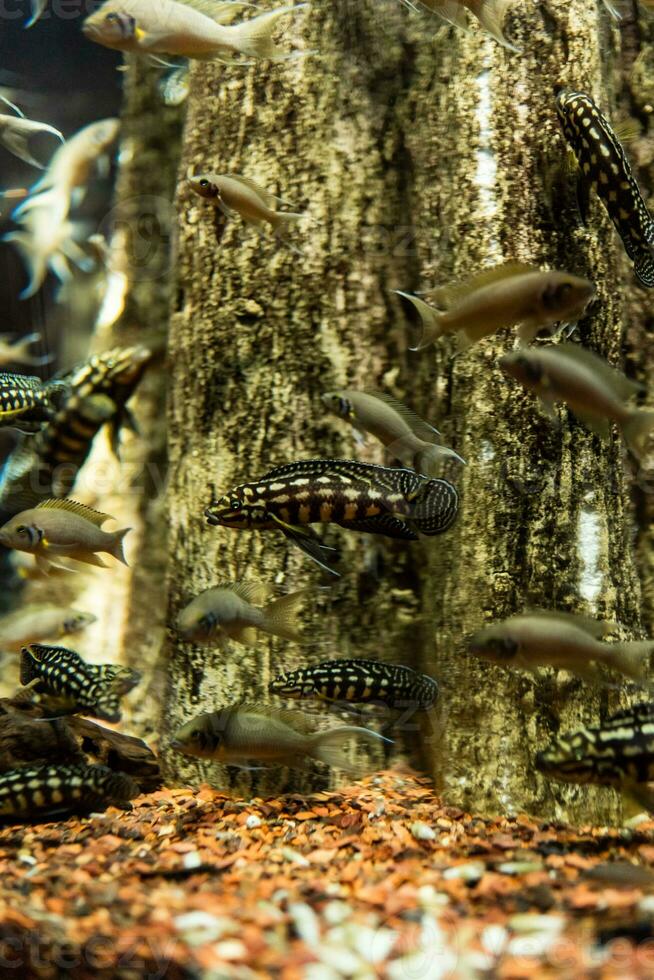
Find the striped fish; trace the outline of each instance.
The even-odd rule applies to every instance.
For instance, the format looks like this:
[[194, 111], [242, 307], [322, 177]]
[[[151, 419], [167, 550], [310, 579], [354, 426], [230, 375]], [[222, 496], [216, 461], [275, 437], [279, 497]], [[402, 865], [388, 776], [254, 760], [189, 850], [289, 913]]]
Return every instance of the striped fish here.
[[116, 348], [93, 356], [66, 379], [70, 391], [54, 417], [33, 439], [23, 441], [7, 458], [0, 475], [0, 515], [4, 520], [50, 497], [66, 497], [73, 487], [78, 473], [89, 453], [95, 436], [105, 423], [111, 426], [112, 444], [116, 447], [119, 432], [124, 424], [134, 426], [126, 404], [132, 396], [152, 355], [149, 350], [141, 346]]
[[[557, 97], [556, 106], [565, 137], [580, 166], [581, 191], [586, 195], [590, 186], [596, 190], [621, 238], [627, 254], [634, 263], [634, 271], [641, 284], [648, 288], [654, 288], [654, 220], [646, 205], [622, 146], [605, 117], [589, 95], [579, 92], [561, 91]], [[580, 202], [583, 217], [586, 209], [585, 197]]]
[[78, 653], [65, 647], [49, 646], [35, 643], [21, 649], [20, 680], [24, 688], [19, 694], [29, 697], [31, 703], [40, 703], [51, 715], [62, 715], [80, 712], [111, 722], [120, 721], [120, 698], [140, 682], [140, 674], [132, 669], [110, 664], [96, 665], [86, 663]]
[[650, 810], [654, 810], [654, 795], [647, 790], [645, 784], [654, 781], [654, 702], [643, 702], [614, 713], [598, 725], [585, 727], [560, 736], [536, 756], [535, 764], [537, 769], [547, 776], [559, 781], [578, 783], [591, 783], [619, 788]]
[[405, 540], [417, 540], [418, 534], [437, 535], [447, 530], [455, 519], [458, 509], [458, 496], [454, 486], [444, 479], [427, 479], [411, 470], [337, 459], [314, 459], [289, 463], [275, 468], [254, 482], [235, 487], [208, 507], [204, 513], [209, 524], [239, 529], [280, 530], [323, 568], [333, 572], [323, 561], [322, 549], [307, 527], [315, 523], [333, 523], [350, 530], [372, 533]]
[[70, 388], [65, 381], [42, 382], [38, 377], [4, 372], [0, 372], [0, 426], [14, 427], [30, 433], [39, 430], [43, 424], [54, 417], [58, 404]]
[[410, 707], [429, 708], [436, 702], [438, 695], [438, 683], [427, 675], [421, 674], [406, 666], [363, 659], [343, 659], [327, 661], [279, 675], [272, 680], [269, 686], [270, 692], [284, 697], [299, 698], [315, 697], [330, 701], [361, 703], [380, 703], [390, 708], [403, 708]]
[[21, 820], [33, 818], [42, 819], [47, 815], [65, 814], [96, 809], [104, 809], [109, 805], [124, 806], [139, 793], [139, 787], [127, 774], [114, 771], [103, 765], [90, 765], [79, 763], [73, 764], [25, 766], [0, 773], [0, 817]]

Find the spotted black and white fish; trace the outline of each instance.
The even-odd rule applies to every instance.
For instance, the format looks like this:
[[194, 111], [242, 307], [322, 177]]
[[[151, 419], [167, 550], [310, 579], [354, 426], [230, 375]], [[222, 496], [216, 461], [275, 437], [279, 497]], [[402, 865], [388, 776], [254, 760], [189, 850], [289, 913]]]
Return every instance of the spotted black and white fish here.
[[382, 704], [390, 708], [405, 708], [411, 706], [428, 709], [436, 702], [438, 695], [438, 683], [426, 674], [421, 674], [406, 666], [363, 659], [342, 659], [321, 662], [315, 665], [281, 674], [274, 678], [269, 685], [270, 692], [284, 697], [295, 698], [317, 697], [329, 701]]
[[146, 347], [136, 346], [125, 348], [115, 348], [93, 356], [65, 379], [70, 389], [54, 416], [33, 438], [23, 440], [9, 455], [0, 472], [0, 515], [5, 519], [48, 498], [66, 496], [74, 486], [77, 475], [89, 453], [95, 436], [105, 424], [109, 425], [112, 444], [117, 451], [119, 436], [124, 427], [136, 428], [126, 404], [132, 396], [153, 354]]
[[622, 146], [606, 118], [590, 96], [582, 92], [562, 91], [557, 95], [556, 106], [565, 137], [578, 162], [580, 169], [580, 205], [583, 218], [587, 203], [585, 198], [591, 186], [595, 189], [621, 238], [627, 254], [634, 263], [634, 271], [641, 284], [648, 288], [654, 288], [654, 220], [644, 200]]
[[240, 529], [261, 530], [278, 529], [322, 567], [336, 575], [325, 563], [322, 547], [307, 526], [316, 523], [333, 523], [350, 530], [383, 535], [404, 540], [417, 540], [418, 534], [435, 535], [447, 531], [459, 511], [457, 490], [445, 479], [426, 479], [411, 470], [337, 459], [314, 459], [294, 462], [277, 467], [253, 482], [237, 486], [211, 504], [204, 513], [209, 524]]
[[94, 810], [102, 810], [111, 805], [124, 806], [139, 793], [139, 786], [125, 773], [114, 771], [103, 765], [78, 764], [69, 764], [25, 766], [0, 773], [0, 818], [22, 820]]
[[644, 702], [614, 713], [598, 725], [586, 726], [560, 736], [536, 756], [535, 767], [548, 777], [562, 782], [589, 783], [617, 787], [626, 797], [637, 801], [641, 807], [654, 811], [654, 793], [645, 786], [654, 780], [654, 702]]
[[69, 386], [66, 382], [58, 380], [44, 383], [37, 376], [0, 372], [0, 426], [14, 427], [27, 432], [37, 432], [44, 423], [54, 417], [57, 407], [69, 390]]
[[111, 722], [120, 721], [120, 698], [131, 690], [140, 680], [140, 674], [133, 669], [110, 664], [93, 665], [88, 663], [75, 651], [62, 647], [39, 644], [31, 644], [21, 650], [20, 681], [24, 688], [20, 693], [24, 698], [28, 695], [31, 702], [41, 704], [53, 716], [75, 713], [87, 714]]

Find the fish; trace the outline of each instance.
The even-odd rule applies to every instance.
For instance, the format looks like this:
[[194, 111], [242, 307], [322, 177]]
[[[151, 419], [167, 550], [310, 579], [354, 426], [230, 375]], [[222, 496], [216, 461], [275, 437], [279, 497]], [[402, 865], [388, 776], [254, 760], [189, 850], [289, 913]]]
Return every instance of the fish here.
[[112, 49], [127, 52], [180, 57], [204, 60], [216, 60], [229, 64], [240, 56], [247, 59], [280, 61], [289, 57], [271, 38], [282, 18], [304, 8], [306, 4], [284, 6], [261, 14], [235, 25], [225, 24], [225, 20], [231, 17], [235, 6], [231, 3], [211, 2], [207, 0], [188, 0], [182, 3], [175, 0], [160, 0], [154, 5], [147, 0], [107, 0], [102, 6], [84, 20], [82, 30], [87, 39]]
[[[467, 16], [466, 11], [470, 12], [478, 21], [483, 30], [496, 40], [501, 46], [515, 53], [520, 53], [521, 49], [510, 41], [504, 32], [503, 27], [506, 14], [513, 4], [515, 0], [419, 0], [422, 5], [433, 11], [446, 21], [464, 30], [467, 30]], [[411, 1], [407, 0], [407, 5], [412, 6]]]
[[86, 662], [77, 652], [64, 647], [33, 643], [21, 649], [20, 678], [23, 689], [20, 693], [23, 699], [43, 705], [50, 715], [56, 716], [83, 713], [110, 722], [117, 722], [121, 719], [120, 698], [134, 688], [141, 680], [141, 675], [133, 669], [111, 664], [92, 665]]
[[296, 620], [297, 607], [306, 596], [306, 589], [283, 596], [259, 609], [274, 587], [255, 583], [229, 583], [206, 590], [194, 598], [179, 614], [176, 625], [177, 630], [185, 639], [197, 642], [212, 642], [224, 636], [249, 646], [257, 644], [260, 631], [294, 642], [300, 641]]
[[63, 143], [52, 156], [45, 173], [31, 188], [29, 196], [14, 210], [12, 217], [18, 221], [31, 209], [47, 205], [51, 212], [65, 219], [72, 205], [81, 203], [86, 186], [98, 162], [108, 151], [119, 135], [121, 121], [117, 118], [109, 117], [93, 122], [83, 127]]
[[597, 621], [581, 615], [557, 611], [537, 610], [513, 616], [484, 628], [473, 635], [468, 642], [469, 652], [492, 663], [532, 671], [544, 666], [567, 670], [585, 680], [596, 682], [603, 677], [598, 665], [603, 665], [642, 685], [649, 685], [649, 658], [654, 651], [654, 640], [610, 643], [602, 642], [602, 638], [613, 628], [610, 624]]
[[0, 426], [14, 427], [26, 432], [38, 431], [43, 423], [53, 418], [60, 401], [69, 391], [68, 385], [65, 381], [57, 380], [43, 382], [37, 376], [0, 372]]
[[45, 365], [54, 360], [54, 354], [39, 356], [30, 353], [28, 348], [34, 344], [40, 343], [42, 339], [40, 333], [34, 332], [20, 337], [14, 337], [9, 334], [0, 334], [0, 366], [13, 363], [36, 367]]
[[176, 730], [171, 743], [172, 748], [186, 755], [229, 764], [246, 765], [251, 761], [303, 769], [311, 759], [349, 772], [359, 771], [360, 767], [349, 760], [345, 751], [346, 747], [354, 738], [369, 746], [392, 742], [370, 729], [354, 726], [345, 726], [309, 733], [300, 730], [304, 725], [304, 718], [300, 713], [266, 706], [243, 704], [236, 704], [199, 715]]
[[633, 261], [635, 274], [641, 285], [647, 288], [654, 288], [654, 221], [636, 181], [624, 150], [613, 129], [592, 98], [586, 93], [562, 90], [556, 97], [556, 108], [565, 138], [579, 165], [578, 197], [583, 220], [587, 210], [586, 197], [591, 187], [597, 193], [618, 233], [629, 258]]
[[294, 462], [276, 467], [255, 481], [235, 487], [215, 501], [204, 511], [208, 524], [238, 529], [279, 530], [322, 568], [338, 575], [325, 561], [323, 545], [319, 545], [307, 526], [314, 523], [335, 523], [346, 529], [382, 535], [403, 540], [416, 540], [419, 533], [428, 536], [441, 534], [451, 526], [458, 512], [458, 495], [454, 486], [444, 479], [429, 480], [408, 469], [392, 468], [350, 460], [315, 459]]
[[41, 287], [49, 271], [61, 282], [67, 282], [72, 275], [71, 263], [83, 269], [89, 269], [89, 260], [75, 237], [77, 230], [74, 224], [68, 220], [61, 207], [61, 200], [52, 192], [38, 196], [38, 205], [25, 212], [20, 219], [20, 227], [5, 234], [1, 240], [15, 246], [21, 256], [28, 275], [28, 282], [18, 295], [23, 300], [33, 297]]
[[269, 684], [270, 693], [289, 698], [316, 697], [327, 701], [361, 703], [381, 703], [390, 708], [418, 707], [424, 709], [432, 707], [438, 698], [438, 682], [425, 674], [421, 674], [406, 666], [363, 659], [342, 659], [326, 661], [278, 675]]
[[25, 118], [21, 110], [5, 98], [0, 96], [1, 100], [16, 112], [16, 115], [0, 114], [0, 142], [14, 155], [24, 162], [43, 170], [44, 166], [35, 158], [29, 148], [29, 140], [31, 136], [47, 134], [54, 136], [63, 144], [64, 140], [62, 133], [51, 125]]
[[439, 431], [423, 420], [404, 405], [384, 393], [372, 391], [337, 390], [324, 393], [321, 397], [323, 404], [331, 411], [350, 422], [357, 429], [372, 433], [406, 467], [428, 477], [436, 476], [441, 462], [447, 458], [454, 458], [462, 463], [466, 463], [456, 452], [440, 443]]
[[487, 269], [463, 282], [435, 291], [435, 302], [445, 308], [440, 310], [416, 296], [397, 290], [398, 294], [414, 305], [420, 319], [422, 333], [410, 350], [423, 350], [444, 336], [456, 335], [458, 345], [463, 350], [503, 328], [516, 327], [519, 342], [524, 345], [534, 340], [540, 330], [553, 327], [556, 323], [573, 322], [580, 318], [595, 295], [595, 285], [588, 280], [560, 271], [544, 271], [523, 263], [511, 262]]
[[277, 237], [285, 241], [289, 232], [305, 216], [299, 212], [283, 212], [276, 209], [277, 203], [288, 204], [280, 198], [277, 198], [256, 182], [248, 178], [232, 174], [205, 173], [188, 178], [189, 187], [199, 196], [219, 208], [228, 216], [236, 213], [247, 223], [259, 229], [266, 223], [272, 227]]
[[103, 809], [110, 805], [123, 807], [140, 793], [137, 783], [126, 774], [114, 771], [103, 765], [89, 765], [82, 763], [70, 764], [45, 764], [16, 768], [0, 773], [0, 817], [7, 819], [25, 820], [34, 819], [40, 821], [49, 816]]
[[48, 499], [29, 510], [24, 511], [13, 517], [0, 528], [0, 543], [5, 547], [33, 554], [39, 567], [46, 571], [60, 556], [104, 568], [107, 564], [98, 556], [98, 552], [111, 555], [123, 564], [127, 564], [123, 551], [123, 540], [131, 527], [112, 532], [102, 531], [102, 525], [111, 517], [70, 499]]
[[96, 616], [90, 613], [51, 603], [33, 603], [0, 617], [0, 650], [15, 652], [19, 652], [22, 647], [49, 638], [59, 638], [79, 631], [96, 621]]
[[649, 438], [654, 427], [654, 411], [632, 407], [628, 404], [628, 399], [643, 390], [643, 386], [629, 379], [592, 351], [570, 342], [508, 353], [499, 358], [499, 364], [502, 371], [538, 396], [551, 418], [555, 418], [553, 403], [561, 400], [585, 426], [605, 441], [609, 439], [611, 422], [616, 423], [628, 448], [637, 460], [641, 460], [646, 451]]
[[646, 866], [635, 864], [627, 860], [611, 860], [596, 865], [584, 871], [582, 875], [585, 879], [602, 886], [622, 888], [635, 888], [649, 890], [654, 887], [654, 871]]
[[572, 732], [560, 735], [535, 756], [535, 768], [549, 778], [563, 782], [611, 786], [619, 790], [628, 802], [634, 801], [650, 812], [654, 811], [654, 794], [645, 784], [654, 781], [654, 703], [643, 702], [613, 713], [599, 724], [584, 726]]
[[11, 452], [0, 471], [0, 514], [4, 520], [51, 497], [65, 497], [72, 491], [78, 474], [91, 449], [95, 437], [106, 424], [109, 428], [112, 448], [118, 454], [120, 436], [125, 427], [137, 429], [127, 405], [153, 356], [152, 351], [138, 344], [132, 347], [115, 348], [96, 354], [65, 377], [70, 393], [63, 401], [54, 419], [46, 423], [34, 437], [26, 438]]

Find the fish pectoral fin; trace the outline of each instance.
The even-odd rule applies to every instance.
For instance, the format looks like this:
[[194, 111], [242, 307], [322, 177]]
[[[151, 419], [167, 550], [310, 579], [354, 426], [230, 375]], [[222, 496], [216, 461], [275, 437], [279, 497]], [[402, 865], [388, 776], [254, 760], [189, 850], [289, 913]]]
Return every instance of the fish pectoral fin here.
[[323, 551], [333, 551], [334, 549], [328, 548], [320, 543], [309, 529], [299, 526], [291, 525], [278, 518], [273, 515], [273, 519], [282, 531], [287, 539], [293, 543], [317, 564], [326, 571], [333, 575], [338, 576], [340, 574], [326, 564], [323, 555]]
[[584, 226], [587, 226], [590, 213], [590, 184], [585, 178], [580, 168], [576, 171], [575, 189], [576, 199], [581, 221]]
[[248, 646], [253, 646], [257, 645], [259, 638], [257, 630], [253, 627], [250, 626], [232, 629], [229, 634], [230, 638], [238, 642]]

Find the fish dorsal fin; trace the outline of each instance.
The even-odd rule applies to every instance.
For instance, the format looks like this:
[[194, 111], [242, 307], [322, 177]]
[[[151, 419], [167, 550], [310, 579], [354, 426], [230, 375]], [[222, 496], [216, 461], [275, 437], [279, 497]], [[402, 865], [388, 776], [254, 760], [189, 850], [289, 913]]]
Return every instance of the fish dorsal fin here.
[[214, 21], [219, 24], [228, 23], [238, 12], [244, 8], [252, 8], [256, 5], [245, 2], [240, 2], [240, 0], [180, 0], [180, 2]]
[[583, 614], [574, 613], [557, 610], [550, 610], [539, 608], [527, 611], [524, 615], [526, 616], [559, 621], [576, 627], [596, 638], [601, 638], [616, 629], [615, 625], [611, 623], [594, 619]]
[[569, 343], [562, 343], [548, 349], [557, 356], [578, 364], [591, 371], [603, 381], [617, 397], [624, 399], [628, 398], [645, 390], [645, 386], [627, 378], [624, 374], [610, 365], [607, 361], [597, 354], [577, 344]]
[[606, 718], [605, 723], [610, 723], [621, 719], [638, 721], [644, 719], [648, 719], [654, 716], [654, 702], [639, 702], [629, 707], [622, 708], [613, 712]]
[[226, 177], [238, 183], [248, 190], [256, 194], [263, 202], [267, 208], [274, 210], [275, 204], [278, 199], [264, 187], [257, 182], [251, 179], [237, 174], [227, 173], [221, 176]]
[[471, 293], [483, 288], [520, 275], [525, 275], [539, 271], [537, 267], [530, 264], [515, 261], [511, 261], [484, 269], [480, 272], [460, 282], [438, 288], [430, 294], [438, 306], [450, 306], [460, 301]]
[[65, 510], [89, 521], [97, 527], [101, 527], [105, 521], [112, 519], [110, 516], [96, 510], [71, 499], [50, 498], [38, 504], [36, 509], [52, 509]]
[[217, 587], [230, 590], [237, 596], [249, 603], [259, 606], [264, 604], [267, 599], [275, 590], [274, 586], [262, 583], [252, 582], [238, 582], [225, 583]]
[[282, 707], [272, 704], [267, 704], [260, 702], [250, 701], [252, 702], [245, 702], [234, 705], [233, 708], [246, 712], [256, 713], [272, 720], [278, 721], [292, 728], [302, 734], [307, 734], [312, 730], [306, 714], [298, 709]]
[[367, 389], [363, 392], [369, 396], [375, 398], [384, 403], [394, 410], [407, 424], [414, 434], [420, 438], [432, 441], [434, 435], [439, 436], [440, 432], [405, 405], [390, 395], [380, 391], [371, 389]]
[[613, 133], [617, 140], [622, 144], [632, 142], [640, 137], [642, 133], [642, 127], [639, 121], [634, 118], [628, 118], [612, 125]]
[[17, 114], [17, 116], [24, 119], [25, 116], [21, 109], [5, 97], [0, 95], [0, 99]]

